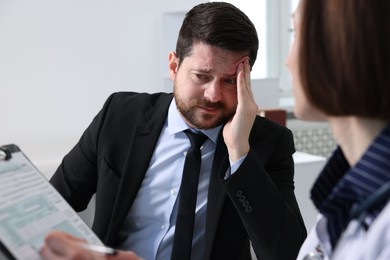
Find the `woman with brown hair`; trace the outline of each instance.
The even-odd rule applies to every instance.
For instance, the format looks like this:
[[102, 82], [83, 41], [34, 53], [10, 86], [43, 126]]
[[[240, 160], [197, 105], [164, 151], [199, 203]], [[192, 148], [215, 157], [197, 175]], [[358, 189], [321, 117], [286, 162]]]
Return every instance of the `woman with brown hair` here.
[[287, 63], [293, 79], [295, 102], [294, 114], [302, 120], [325, 120], [329, 122], [338, 146], [315, 182], [311, 191], [311, 197], [319, 212], [316, 224], [301, 248], [298, 259], [390, 259], [390, 205], [389, 201], [390, 167], [390, 0], [334, 0], [318, 1], [302, 0], [293, 16], [295, 31], [295, 37]]

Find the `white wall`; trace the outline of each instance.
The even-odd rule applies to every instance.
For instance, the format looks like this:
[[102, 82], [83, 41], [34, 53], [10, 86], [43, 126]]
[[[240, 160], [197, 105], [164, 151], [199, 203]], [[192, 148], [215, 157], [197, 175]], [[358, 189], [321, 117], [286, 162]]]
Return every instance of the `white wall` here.
[[[124, 90], [152, 92], [162, 91], [162, 61], [168, 60], [168, 53], [162, 55], [161, 46], [162, 27], [161, 18], [164, 12], [186, 11], [202, 1], [196, 0], [181, 1], [177, 0], [153, 1], [113, 0], [0, 0], [0, 144], [17, 143], [32, 159], [41, 160], [61, 156], [77, 139], [98, 111], [109, 94], [115, 91]], [[56, 144], [54, 150], [53, 140]]]

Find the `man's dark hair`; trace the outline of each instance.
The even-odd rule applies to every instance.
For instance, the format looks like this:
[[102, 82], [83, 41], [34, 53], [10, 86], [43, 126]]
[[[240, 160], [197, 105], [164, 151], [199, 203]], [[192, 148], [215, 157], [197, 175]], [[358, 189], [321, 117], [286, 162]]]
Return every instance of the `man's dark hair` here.
[[200, 4], [194, 7], [187, 13], [180, 29], [176, 47], [176, 52], [180, 65], [184, 58], [190, 55], [194, 44], [203, 43], [231, 51], [236, 52], [248, 52], [251, 68], [254, 64], [257, 56], [259, 42], [256, 30], [253, 24], [247, 16], [239, 9], [231, 4], [223, 2], [210, 2]]

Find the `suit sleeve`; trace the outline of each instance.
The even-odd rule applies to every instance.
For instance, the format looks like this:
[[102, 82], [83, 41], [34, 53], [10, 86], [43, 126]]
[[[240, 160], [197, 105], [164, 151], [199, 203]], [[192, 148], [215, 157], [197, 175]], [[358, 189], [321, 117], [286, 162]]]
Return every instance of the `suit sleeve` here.
[[307, 235], [303, 220], [294, 193], [294, 164], [292, 156], [295, 150], [291, 131], [286, 128], [282, 128], [276, 136], [273, 132], [271, 137], [253, 138], [250, 140], [251, 148], [247, 156], [239, 168], [228, 180], [223, 180], [224, 174], [221, 170], [219, 177], [227, 194], [233, 203], [239, 215], [248, 235], [258, 259], [296, 259], [300, 247]]
[[101, 129], [104, 122], [107, 111], [115, 94], [112, 94], [105, 103], [102, 109], [95, 117], [83, 134], [78, 142], [72, 149], [63, 159], [60, 165], [50, 180], [51, 184], [55, 187], [70, 205], [77, 211], [85, 210], [91, 198], [96, 191], [96, 187], [98, 179], [98, 164], [97, 166], [98, 158], [97, 152], [98, 148], [98, 140]]

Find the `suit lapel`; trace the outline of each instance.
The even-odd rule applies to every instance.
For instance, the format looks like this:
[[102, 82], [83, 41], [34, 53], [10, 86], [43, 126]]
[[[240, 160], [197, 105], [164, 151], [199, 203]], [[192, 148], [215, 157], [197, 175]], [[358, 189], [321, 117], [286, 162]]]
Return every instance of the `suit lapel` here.
[[[167, 116], [169, 105], [172, 99], [172, 95], [166, 95], [154, 106], [145, 114], [144, 121], [140, 122], [135, 122], [136, 126], [134, 135], [129, 146], [128, 153], [126, 156], [127, 160], [123, 168], [122, 177], [112, 215], [116, 217], [111, 219], [106, 240], [110, 241], [118, 237], [118, 233], [128, 213], [141, 185], [143, 180], [163, 126]], [[114, 241], [115, 245], [118, 241]]]

